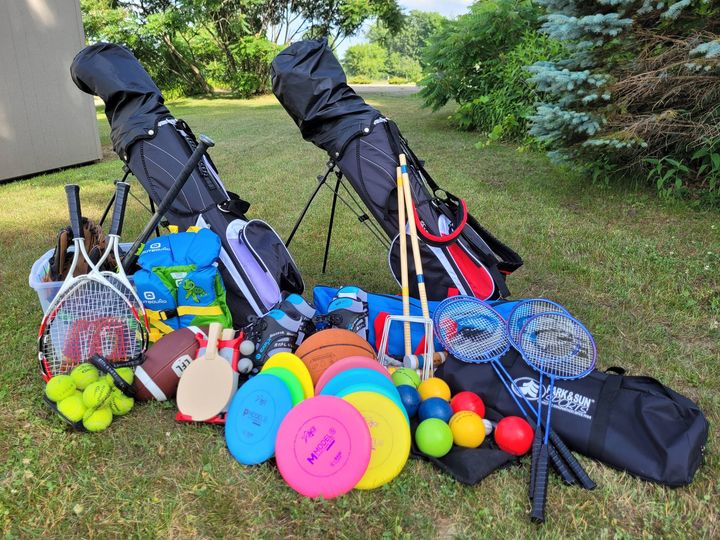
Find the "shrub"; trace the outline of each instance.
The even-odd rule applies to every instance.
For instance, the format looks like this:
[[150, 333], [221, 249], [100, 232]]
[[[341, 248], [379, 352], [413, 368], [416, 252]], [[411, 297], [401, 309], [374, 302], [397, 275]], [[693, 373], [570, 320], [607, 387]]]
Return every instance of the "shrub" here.
[[350, 76], [361, 76], [373, 80], [381, 79], [386, 77], [386, 64], [388, 57], [386, 50], [377, 44], [367, 43], [350, 46], [347, 50], [343, 62], [346, 70]]

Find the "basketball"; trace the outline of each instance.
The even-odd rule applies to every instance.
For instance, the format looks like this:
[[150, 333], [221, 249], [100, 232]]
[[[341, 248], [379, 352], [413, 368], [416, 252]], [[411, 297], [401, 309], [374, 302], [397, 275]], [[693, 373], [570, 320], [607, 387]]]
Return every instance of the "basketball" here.
[[317, 383], [324, 370], [334, 363], [342, 359], [353, 356], [362, 356], [374, 359], [376, 358], [375, 352], [370, 344], [355, 333], [344, 329], [325, 329], [314, 334], [305, 340], [294, 353], [303, 360], [309, 371], [314, 385]]
[[177, 330], [165, 335], [146, 351], [144, 363], [135, 369], [134, 385], [136, 393], [135, 398], [139, 400], [154, 400], [163, 401], [175, 397], [179, 379], [186, 367], [196, 358], [199, 344], [196, 338], [196, 332], [206, 333], [194, 326]]

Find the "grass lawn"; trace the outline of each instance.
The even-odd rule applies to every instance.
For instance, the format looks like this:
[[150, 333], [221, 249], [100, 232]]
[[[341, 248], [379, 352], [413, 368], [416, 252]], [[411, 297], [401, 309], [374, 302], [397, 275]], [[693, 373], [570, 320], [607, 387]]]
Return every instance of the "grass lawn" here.
[[[690, 487], [672, 490], [641, 481], [584, 458], [583, 462], [600, 487], [594, 493], [561, 487], [555, 478], [549, 489], [548, 522], [540, 529], [529, 523], [526, 490], [528, 463], [497, 472], [472, 489], [457, 483], [424, 462], [411, 461], [397, 480], [374, 492], [354, 492], [333, 501], [309, 501], [286, 486], [272, 463], [246, 469], [230, 458], [219, 427], [175, 424], [173, 404], [145, 403], [100, 435], [70, 433], [41, 403], [42, 383], [36, 366], [35, 337], [41, 314], [38, 302], [27, 281], [31, 263], [52, 246], [57, 230], [67, 222], [63, 183], [81, 184], [84, 214], [99, 217], [122, 167], [109, 148], [107, 121], [98, 113], [106, 159], [101, 163], [0, 186], [0, 308], [0, 341], [6, 344], [0, 353], [0, 453], [5, 460], [0, 479], [0, 515], [3, 537], [92, 538], [121, 537], [402, 537], [562, 538], [719, 537], [720, 456], [715, 437], [720, 416], [720, 277], [720, 223], [717, 215], [658, 201], [650, 192], [595, 186], [551, 166], [543, 156], [500, 145], [475, 150], [476, 135], [448, 129], [444, 114], [430, 114], [414, 96], [369, 95], [371, 103], [395, 119], [441, 185], [465, 197], [478, 219], [525, 258], [525, 266], [508, 282], [515, 297], [546, 296], [564, 304], [589, 327], [597, 340], [600, 368], [620, 364], [634, 374], [649, 374], [697, 401], [706, 412], [713, 428], [704, 464]], [[302, 140], [297, 129], [272, 96], [251, 100], [182, 100], [169, 104], [173, 113], [218, 142], [212, 156], [228, 187], [252, 203], [251, 215], [264, 218], [286, 237], [326, 160], [323, 152]], [[341, 207], [327, 275], [320, 275], [329, 190], [313, 207], [291, 248], [308, 285], [357, 283], [375, 292], [397, 292], [386, 266], [386, 253]], [[137, 235], [147, 217], [136, 202], [130, 201], [126, 238]], [[134, 193], [144, 195], [134, 182]]]

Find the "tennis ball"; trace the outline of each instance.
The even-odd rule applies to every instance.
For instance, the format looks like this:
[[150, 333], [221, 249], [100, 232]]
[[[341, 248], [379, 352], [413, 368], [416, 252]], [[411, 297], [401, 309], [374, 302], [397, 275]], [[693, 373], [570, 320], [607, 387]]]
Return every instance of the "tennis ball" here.
[[82, 394], [76, 393], [59, 402], [57, 406], [58, 411], [68, 419], [73, 422], [77, 422], [83, 419], [86, 409], [82, 398]]
[[88, 409], [83, 417], [83, 425], [88, 431], [95, 432], [101, 431], [107, 428], [111, 424], [113, 417], [112, 410], [108, 407], [104, 407], [97, 409]]
[[48, 398], [54, 402], [59, 402], [75, 393], [76, 387], [75, 383], [71, 377], [63, 374], [64, 375], [57, 375], [50, 379], [47, 384], [45, 389], [45, 393]]
[[400, 368], [395, 371], [391, 375], [393, 382], [396, 386], [405, 385], [409, 385], [417, 388], [420, 383], [420, 378], [416, 371], [412, 369], [406, 368]]
[[426, 400], [433, 397], [437, 397], [449, 402], [451, 397], [451, 392], [449, 387], [445, 381], [437, 377], [432, 377], [419, 384], [418, 391], [422, 399]]
[[88, 409], [96, 409], [101, 407], [111, 395], [111, 388], [104, 379], [90, 384], [83, 392], [83, 402]]
[[[134, 379], [134, 373], [131, 367], [124, 367], [116, 369], [117, 374], [124, 380], [129, 384], [132, 384]], [[113, 378], [110, 374], [106, 374], [104, 378], [107, 383], [111, 386], [111, 388], [115, 386]]]
[[121, 416], [130, 412], [134, 405], [134, 399], [124, 394], [116, 388], [112, 393], [109, 403], [110, 408], [114, 416]]
[[97, 381], [99, 378], [99, 372], [92, 364], [82, 363], [74, 368], [71, 372], [70, 375], [79, 390], [83, 390], [92, 383]]

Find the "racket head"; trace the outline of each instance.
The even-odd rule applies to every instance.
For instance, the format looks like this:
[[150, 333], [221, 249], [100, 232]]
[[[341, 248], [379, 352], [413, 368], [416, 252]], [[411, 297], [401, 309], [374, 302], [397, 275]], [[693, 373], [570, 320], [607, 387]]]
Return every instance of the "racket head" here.
[[177, 388], [176, 399], [178, 410], [183, 414], [190, 417], [195, 421], [205, 421], [211, 419], [227, 408], [237, 388], [234, 383], [235, 379], [231, 365], [223, 358], [218, 356], [210, 359], [201, 358], [194, 361], [186, 368], [181, 377]]
[[529, 318], [523, 327], [518, 338], [518, 349], [526, 363], [538, 372], [553, 378], [570, 380], [581, 378], [591, 372], [594, 367], [597, 355], [595, 343], [590, 333], [584, 325], [568, 314], [554, 312], [536, 314]]
[[436, 309], [433, 316], [435, 332], [439, 340], [447, 351], [455, 357], [465, 362], [478, 363], [488, 362], [500, 357], [508, 351], [510, 346], [505, 321], [500, 314], [485, 302], [474, 297], [464, 296], [455, 296], [442, 301]]
[[148, 337], [147, 328], [135, 309], [120, 292], [104, 280], [98, 280], [89, 275], [80, 276], [43, 318], [38, 335], [38, 356], [43, 374], [46, 378], [67, 372], [80, 363], [87, 362], [96, 353], [114, 364], [139, 358], [147, 348]]
[[544, 298], [533, 298], [521, 301], [510, 311], [507, 321], [507, 326], [510, 342], [516, 350], [520, 332], [527, 321], [531, 316], [541, 313], [551, 313], [553, 312], [569, 314], [569, 311], [560, 304]]

